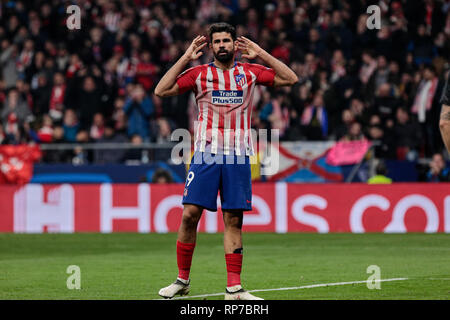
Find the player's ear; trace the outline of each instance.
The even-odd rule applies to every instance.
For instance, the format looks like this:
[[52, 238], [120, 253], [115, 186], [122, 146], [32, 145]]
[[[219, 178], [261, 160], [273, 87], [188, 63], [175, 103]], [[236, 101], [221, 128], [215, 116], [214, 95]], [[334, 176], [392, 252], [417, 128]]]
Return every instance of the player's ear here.
[[238, 42], [236, 39], [234, 42], [234, 51], [237, 52], [238, 50]]

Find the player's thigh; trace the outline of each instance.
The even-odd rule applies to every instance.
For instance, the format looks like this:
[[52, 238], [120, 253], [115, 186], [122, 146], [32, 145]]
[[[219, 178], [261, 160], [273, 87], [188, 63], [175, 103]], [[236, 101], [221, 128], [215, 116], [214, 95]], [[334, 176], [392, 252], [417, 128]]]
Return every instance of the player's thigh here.
[[201, 159], [203, 155], [198, 155], [196, 152], [191, 163], [186, 179], [182, 202], [184, 205], [191, 204], [205, 208], [211, 211], [217, 211], [217, 197], [221, 176], [221, 169], [219, 164], [206, 162]]
[[236, 156], [235, 157], [234, 163], [225, 163], [222, 167], [222, 182], [220, 192], [222, 204], [222, 210], [242, 210], [247, 211], [252, 209], [251, 203], [252, 197], [251, 174], [250, 162], [248, 157], [244, 157], [240, 158]]

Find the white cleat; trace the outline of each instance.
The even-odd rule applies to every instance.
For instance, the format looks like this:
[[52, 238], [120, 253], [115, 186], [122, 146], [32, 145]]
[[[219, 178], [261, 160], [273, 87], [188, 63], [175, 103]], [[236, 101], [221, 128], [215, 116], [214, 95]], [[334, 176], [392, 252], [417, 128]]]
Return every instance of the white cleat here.
[[177, 280], [173, 283], [168, 286], [161, 289], [160, 290], [158, 294], [162, 297], [166, 299], [170, 299], [177, 295], [183, 296], [188, 294], [190, 290], [190, 280], [186, 283], [177, 278]]
[[264, 300], [263, 298], [257, 297], [246, 291], [240, 286], [236, 286], [232, 288], [237, 290], [233, 290], [229, 291], [227, 287], [225, 295], [225, 300]]

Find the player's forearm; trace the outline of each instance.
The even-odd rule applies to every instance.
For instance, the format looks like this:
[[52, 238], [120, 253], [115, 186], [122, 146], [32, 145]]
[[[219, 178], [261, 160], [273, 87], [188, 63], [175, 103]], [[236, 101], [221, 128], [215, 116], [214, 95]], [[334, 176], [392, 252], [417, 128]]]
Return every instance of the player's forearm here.
[[442, 138], [448, 152], [450, 152], [450, 105], [445, 105], [445, 103], [442, 107], [442, 111], [441, 112], [439, 126]]
[[176, 83], [177, 76], [184, 71], [189, 62], [189, 58], [184, 55], [166, 72], [166, 73], [161, 79], [157, 85], [154, 91], [157, 96], [161, 97], [165, 97], [172, 94], [171, 93]]
[[275, 71], [276, 75], [282, 80], [286, 82], [285, 85], [292, 85], [298, 82], [298, 78], [294, 71], [281, 61], [277, 59], [270, 54], [266, 50], [261, 49], [258, 55], [263, 61], [266, 64]]

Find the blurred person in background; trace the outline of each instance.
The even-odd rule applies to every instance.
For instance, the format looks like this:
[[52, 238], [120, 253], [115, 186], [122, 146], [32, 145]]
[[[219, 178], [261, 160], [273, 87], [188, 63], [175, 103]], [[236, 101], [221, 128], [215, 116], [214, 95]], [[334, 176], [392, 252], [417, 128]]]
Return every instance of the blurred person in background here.
[[[263, 106], [259, 114], [259, 119], [267, 124], [267, 129], [276, 130], [278, 137], [283, 137], [285, 133], [286, 129], [289, 124], [289, 112], [287, 107], [285, 103], [285, 95], [281, 92], [276, 92], [271, 100]], [[267, 95], [271, 95], [269, 93], [265, 93], [267, 99]]]
[[436, 75], [435, 68], [432, 66], [426, 66], [423, 71], [423, 75], [418, 87], [411, 110], [412, 114], [416, 115], [421, 128], [423, 140], [422, 148], [426, 156], [429, 156], [436, 151], [436, 137], [439, 137], [438, 127], [434, 124], [438, 122], [440, 108], [439, 101], [442, 91], [442, 87]]
[[44, 115], [42, 119], [42, 124], [40, 128], [38, 129], [37, 133], [39, 140], [39, 142], [44, 143], [51, 143], [53, 140], [54, 129], [53, 126], [53, 122], [52, 118], [48, 115]]
[[441, 153], [437, 153], [433, 155], [431, 160], [429, 164], [429, 169], [426, 176], [426, 181], [431, 182], [448, 182], [450, 177], [450, 170], [447, 166], [444, 158], [442, 154]]
[[[124, 161], [125, 157], [126, 151], [125, 149], [118, 148], [114, 148], [108, 149], [101, 149], [95, 150], [94, 155], [94, 159], [95, 163], [104, 164], [120, 163]], [[104, 143], [119, 144], [124, 143], [129, 141], [126, 136], [122, 134], [114, 132], [114, 123], [111, 121], [107, 121], [104, 127], [104, 133], [101, 138], [96, 141], [98, 143]]]
[[351, 124], [355, 121], [355, 119], [354, 115], [350, 109], [345, 109], [342, 111], [341, 118], [341, 122], [334, 130], [332, 134], [334, 140], [339, 140], [343, 137], [349, 132]]
[[65, 141], [70, 142], [76, 142], [76, 137], [80, 128], [80, 123], [79, 125], [78, 117], [75, 111], [71, 109], [66, 109], [65, 113], [64, 114], [63, 124], [64, 136]]
[[317, 141], [323, 140], [327, 138], [328, 134], [328, 114], [324, 104], [322, 93], [321, 91], [317, 91], [311, 104], [306, 107], [303, 112], [301, 117], [302, 133], [308, 140]]
[[101, 113], [101, 114], [105, 113], [103, 109], [102, 98], [102, 93], [97, 84], [93, 76], [86, 76], [82, 81], [82, 86], [78, 90], [74, 89], [76, 91], [72, 93], [73, 102], [67, 105], [73, 109], [78, 111], [80, 124], [82, 128], [89, 128], [92, 123], [95, 114]]
[[91, 127], [90, 126], [89, 136], [91, 140], [96, 141], [100, 140], [103, 136], [105, 131], [105, 120], [103, 114], [99, 113], [96, 113], [93, 118], [93, 121]]
[[384, 121], [388, 118], [394, 119], [395, 114], [396, 110], [399, 106], [399, 100], [394, 96], [393, 89], [390, 83], [387, 82], [380, 85], [376, 94], [373, 106], [374, 112], [381, 116]]
[[[125, 155], [124, 158], [127, 163], [141, 163], [143, 156], [143, 148], [131, 148], [127, 150]], [[143, 138], [136, 134], [132, 136], [130, 141], [131, 143], [134, 147], [138, 147], [142, 146], [143, 142]]]
[[157, 75], [161, 69], [151, 61], [151, 55], [149, 51], [143, 51], [140, 55], [140, 59], [136, 67], [136, 81], [142, 85], [145, 91], [149, 90], [153, 87], [156, 80]]
[[[54, 163], [66, 163], [70, 162], [74, 154], [72, 150], [60, 150], [50, 150], [44, 151], [43, 157], [45, 162]], [[60, 126], [56, 126], [52, 131], [52, 137], [51, 139], [52, 143], [56, 144], [65, 143], [64, 136], [64, 129]]]
[[396, 117], [396, 121], [393, 130], [394, 135], [396, 139], [396, 151], [398, 160], [406, 160], [413, 161], [418, 158], [418, 153], [421, 139], [422, 139], [420, 127], [417, 123], [411, 120], [407, 109], [403, 107], [397, 108]]
[[37, 116], [41, 116], [49, 111], [49, 106], [51, 94], [51, 88], [48, 82], [47, 76], [43, 73], [40, 73], [37, 77], [36, 83], [36, 87], [31, 91], [33, 98], [34, 105], [33, 106], [33, 113]]
[[149, 121], [154, 112], [154, 106], [152, 101], [148, 95], [145, 92], [141, 84], [136, 84], [131, 91], [130, 95], [126, 99], [123, 109], [128, 119], [128, 136], [130, 137], [136, 134], [142, 137], [144, 141], [149, 141], [150, 137], [150, 126]]
[[369, 179], [367, 180], [368, 184], [390, 184], [392, 183], [392, 179], [387, 176], [388, 171], [386, 166], [384, 162], [383, 161], [379, 161], [375, 169], [375, 175], [374, 175]]
[[49, 114], [53, 120], [58, 121], [62, 119], [65, 99], [66, 89], [66, 84], [64, 75], [60, 72], [56, 72], [53, 77], [53, 85], [51, 89], [50, 99], [49, 104]]
[[157, 184], [163, 184], [172, 183], [173, 181], [173, 179], [171, 175], [167, 170], [160, 168], [156, 170], [155, 171], [152, 177], [152, 181], [150, 182]]
[[342, 141], [358, 141], [365, 140], [366, 138], [362, 130], [362, 126], [360, 122], [355, 121], [350, 124], [348, 132], [339, 140]]
[[19, 73], [16, 66], [16, 61], [18, 57], [18, 48], [16, 44], [12, 44], [7, 38], [1, 41], [0, 63], [2, 74], [2, 78], [5, 82], [5, 88], [8, 89], [14, 86], [16, 82], [19, 78]]
[[27, 102], [20, 98], [18, 90], [15, 88], [11, 88], [8, 93], [0, 116], [3, 123], [4, 129], [7, 134], [15, 135], [19, 133], [19, 127], [23, 125], [24, 122], [29, 120], [29, 119], [32, 114], [29, 107]]

